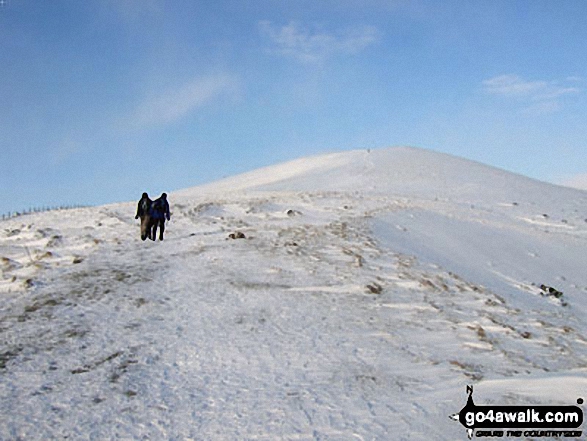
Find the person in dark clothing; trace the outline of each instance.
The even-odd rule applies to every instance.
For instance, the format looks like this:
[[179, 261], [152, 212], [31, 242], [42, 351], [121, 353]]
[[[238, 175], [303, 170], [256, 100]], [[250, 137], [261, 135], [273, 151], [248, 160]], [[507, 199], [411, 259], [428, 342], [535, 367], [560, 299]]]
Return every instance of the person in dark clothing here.
[[147, 237], [151, 238], [151, 211], [152, 201], [149, 197], [145, 191], [142, 196], [138, 203], [135, 219], [141, 219], [140, 229], [141, 235], [141, 239], [144, 241]]
[[162, 193], [162, 195], [157, 199], [153, 201], [150, 212], [151, 218], [152, 229], [150, 237], [153, 241], [157, 239], [156, 238], [157, 228], [159, 228], [159, 240], [163, 241], [163, 236], [165, 228], [165, 220], [170, 221], [170, 211], [166, 193]]

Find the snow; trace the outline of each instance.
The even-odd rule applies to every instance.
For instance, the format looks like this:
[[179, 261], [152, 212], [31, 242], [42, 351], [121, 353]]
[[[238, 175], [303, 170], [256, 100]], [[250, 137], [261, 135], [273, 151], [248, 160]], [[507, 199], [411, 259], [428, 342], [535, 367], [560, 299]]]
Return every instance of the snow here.
[[[475, 403], [521, 404], [532, 403], [572, 405], [587, 394], [587, 332], [585, 297], [587, 293], [587, 192], [548, 184], [443, 154], [410, 147], [328, 154], [277, 165], [211, 184], [168, 194], [173, 213], [163, 242], [140, 241], [135, 202], [28, 215], [0, 222], [0, 439], [166, 439], [277, 440], [467, 439], [463, 427], [448, 418], [466, 404], [466, 385], [475, 384]], [[560, 299], [545, 294], [542, 283], [565, 293]], [[244, 232], [245, 239], [229, 239], [229, 233]]]

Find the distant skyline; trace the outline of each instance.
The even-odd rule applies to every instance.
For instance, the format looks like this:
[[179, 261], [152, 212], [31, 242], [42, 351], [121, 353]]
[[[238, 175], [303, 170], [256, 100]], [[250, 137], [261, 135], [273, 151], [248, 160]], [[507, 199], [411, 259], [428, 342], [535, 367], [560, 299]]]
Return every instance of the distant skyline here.
[[329, 152], [405, 145], [424, 148], [460, 156], [544, 181], [587, 188], [587, 76], [585, 58], [587, 3], [583, 0], [410, 1], [406, 0], [291, 0], [219, 0], [215, 2], [192, 0], [59, 0], [51, 2], [6, 0], [0, 6], [0, 214], [34, 207], [73, 204], [95, 205], [138, 199], [144, 190], [154, 195], [201, 184], [290, 159]]

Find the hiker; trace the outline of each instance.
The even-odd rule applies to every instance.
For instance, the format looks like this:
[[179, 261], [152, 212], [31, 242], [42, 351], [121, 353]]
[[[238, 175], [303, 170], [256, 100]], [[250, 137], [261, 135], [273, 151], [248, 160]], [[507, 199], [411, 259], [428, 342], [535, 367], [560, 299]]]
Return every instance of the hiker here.
[[156, 234], [158, 226], [159, 228], [159, 240], [163, 241], [163, 235], [165, 228], [165, 219], [170, 220], [170, 211], [166, 193], [162, 193], [162, 194], [158, 199], [154, 200], [151, 206], [151, 213], [150, 211], [152, 229], [150, 237], [154, 242], [156, 239]]
[[147, 237], [151, 238], [151, 217], [150, 213], [151, 211], [152, 201], [145, 191], [138, 203], [135, 219], [141, 219], [140, 230], [141, 235], [141, 239], [144, 241]]

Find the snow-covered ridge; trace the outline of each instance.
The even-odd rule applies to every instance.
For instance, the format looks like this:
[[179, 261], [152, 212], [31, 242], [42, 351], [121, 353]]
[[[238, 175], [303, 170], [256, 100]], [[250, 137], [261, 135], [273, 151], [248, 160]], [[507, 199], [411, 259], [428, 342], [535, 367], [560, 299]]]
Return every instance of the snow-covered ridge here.
[[410, 147], [396, 147], [376, 150], [359, 150], [321, 155], [299, 159], [263, 168], [199, 187], [178, 192], [182, 195], [196, 194], [202, 192], [253, 190], [298, 191], [351, 191], [376, 192], [401, 196], [432, 197], [469, 200], [496, 201], [518, 199], [532, 197], [552, 201], [559, 199], [563, 194], [565, 198], [585, 198], [585, 194], [580, 190], [562, 187], [532, 179], [473, 161], [438, 152]]
[[447, 418], [466, 404], [465, 385], [474, 383], [476, 404], [574, 404], [579, 397], [587, 398], [587, 272], [587, 193], [543, 183], [466, 160], [418, 149], [397, 148], [330, 154], [277, 165], [204, 186], [170, 193], [172, 216], [164, 242], [140, 242], [135, 202], [99, 207], [41, 213], [0, 222], [0, 413], [0, 439], [382, 439], [467, 439], [463, 427]]

